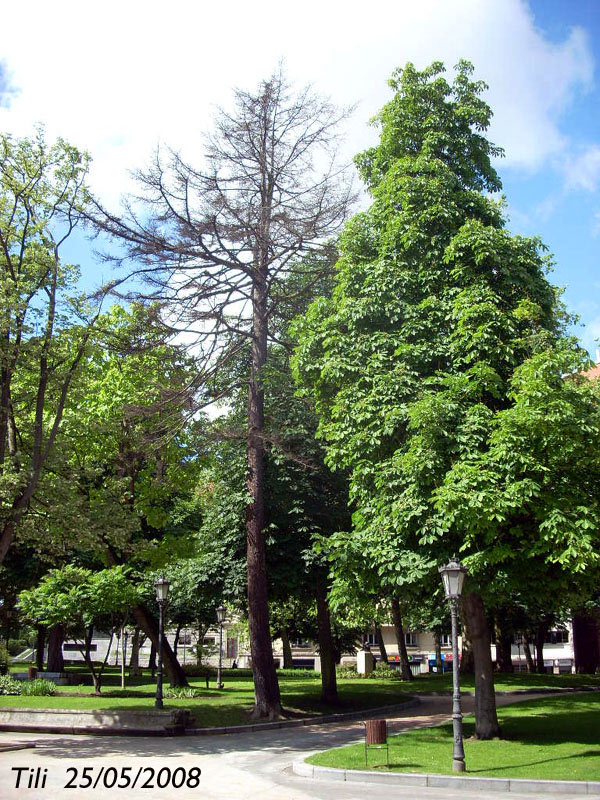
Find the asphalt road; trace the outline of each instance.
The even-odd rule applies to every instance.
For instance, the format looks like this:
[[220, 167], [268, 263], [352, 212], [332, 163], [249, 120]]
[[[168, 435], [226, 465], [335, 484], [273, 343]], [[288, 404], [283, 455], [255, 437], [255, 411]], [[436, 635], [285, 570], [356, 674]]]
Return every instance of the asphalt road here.
[[[362, 740], [364, 728], [361, 722], [347, 723], [216, 736], [158, 737], [104, 737], [6, 733], [0, 731], [0, 746], [12, 742], [35, 742], [36, 748], [0, 752], [0, 800], [7, 800], [80, 800], [144, 798], [148, 800], [187, 800], [192, 797], [213, 800], [362, 800], [366, 795], [370, 798], [413, 798], [454, 800], [484, 796], [481, 792], [413, 787], [394, 787], [301, 778], [292, 773], [291, 764], [311, 752]], [[422, 696], [420, 705], [390, 722], [391, 729], [398, 731], [442, 721], [451, 714], [451, 698]], [[513, 800], [534, 800], [558, 795], [509, 793]], [[534, 697], [498, 697], [498, 705]], [[467, 713], [473, 708], [473, 699], [465, 696], [462, 709]], [[169, 783], [169, 775], [178, 787], [169, 784], [159, 789], [157, 782]], [[563, 800], [582, 796], [578, 794], [560, 794]], [[586, 795], [591, 800], [600, 800], [600, 795]], [[76, 788], [89, 782], [93, 784], [88, 788]], [[70, 780], [75, 788], [67, 788]], [[494, 792], [490, 797], [503, 796]]]

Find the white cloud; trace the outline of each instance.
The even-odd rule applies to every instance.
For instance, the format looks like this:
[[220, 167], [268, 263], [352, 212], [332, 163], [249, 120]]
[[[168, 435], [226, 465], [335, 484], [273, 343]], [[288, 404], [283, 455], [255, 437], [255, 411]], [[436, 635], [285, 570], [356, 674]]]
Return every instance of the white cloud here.
[[0, 53], [13, 73], [13, 83], [21, 89], [9, 109], [0, 109], [0, 128], [23, 134], [39, 119], [46, 124], [50, 135], [61, 134], [94, 155], [93, 185], [107, 198], [114, 199], [127, 185], [127, 170], [144, 164], [158, 141], [167, 142], [189, 154], [199, 151], [200, 133], [208, 128], [214, 104], [228, 104], [232, 85], [252, 87], [284, 57], [290, 77], [300, 85], [309, 80], [340, 104], [361, 102], [348, 129], [348, 155], [374, 140], [365, 123], [391, 95], [385, 83], [394, 68], [412, 59], [420, 68], [436, 58], [451, 66], [464, 56], [475, 62], [477, 73], [492, 86], [488, 96], [495, 113], [491, 138], [506, 149], [507, 164], [534, 169], [566, 146], [559, 121], [576, 92], [590, 84], [593, 63], [585, 35], [579, 28], [569, 31], [561, 43], [549, 42], [535, 26], [527, 5], [521, 0], [419, 0], [375, 0], [366, 6], [362, 0], [305, 0], [300, 4], [266, 0], [199, 3], [192, 0], [105, 2], [31, 0], [27, 5], [12, 3], [3, 8], [3, 30], [12, 34], [3, 37]]
[[568, 189], [581, 189], [589, 191], [596, 191], [600, 182], [600, 146], [593, 144], [575, 156], [571, 156], [567, 157], [564, 164], [566, 187]]

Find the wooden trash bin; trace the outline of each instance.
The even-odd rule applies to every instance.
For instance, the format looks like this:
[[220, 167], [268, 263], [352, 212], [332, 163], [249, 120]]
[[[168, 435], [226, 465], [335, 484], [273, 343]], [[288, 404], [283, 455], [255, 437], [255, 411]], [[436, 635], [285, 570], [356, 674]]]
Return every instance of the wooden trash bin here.
[[365, 764], [368, 765], [368, 755], [369, 749], [386, 749], [387, 766], [389, 767], [389, 747], [387, 733], [387, 721], [383, 719], [375, 719], [365, 721]]

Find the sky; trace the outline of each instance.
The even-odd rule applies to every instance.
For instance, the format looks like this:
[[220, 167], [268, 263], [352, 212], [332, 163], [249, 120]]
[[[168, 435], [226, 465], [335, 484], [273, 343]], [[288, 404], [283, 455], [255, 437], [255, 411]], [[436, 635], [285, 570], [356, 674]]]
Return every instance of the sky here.
[[[343, 154], [347, 159], [376, 141], [376, 132], [367, 122], [391, 96], [387, 81], [394, 69], [411, 60], [419, 69], [438, 59], [450, 69], [461, 58], [467, 58], [490, 87], [485, 96], [495, 113], [488, 137], [503, 148], [506, 156], [495, 165], [503, 181], [511, 231], [540, 237], [556, 259], [551, 281], [565, 288], [564, 303], [581, 320], [574, 328], [593, 356], [600, 337], [600, 272], [597, 253], [600, 242], [600, 0], [352, 0], [305, 0], [301, 3], [284, 3], [279, 0], [229, 0], [223, 3], [173, 0], [167, 4], [153, 1], [31, 0], [28, 4], [5, 3], [0, 38], [0, 58], [10, 75], [11, 92], [0, 92], [0, 131], [29, 136], [36, 123], [44, 123], [50, 140], [59, 135], [91, 154], [93, 162], [90, 180], [93, 189], [110, 208], [116, 208], [122, 195], [133, 188], [130, 171], [144, 166], [159, 143], [175, 148], [191, 161], [201, 159], [203, 133], [209, 131], [216, 106], [228, 108], [234, 87], [253, 90], [283, 59], [289, 79], [299, 88], [308, 83], [341, 106], [357, 105], [344, 130]], [[104, 279], [85, 239], [75, 240], [69, 257], [78, 260], [90, 281]]]

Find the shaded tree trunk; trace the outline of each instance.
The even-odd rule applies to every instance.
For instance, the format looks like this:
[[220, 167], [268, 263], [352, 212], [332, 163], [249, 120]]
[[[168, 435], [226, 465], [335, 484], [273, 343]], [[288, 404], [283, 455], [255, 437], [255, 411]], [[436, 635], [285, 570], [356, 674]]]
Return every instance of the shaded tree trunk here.
[[44, 653], [46, 637], [46, 628], [43, 626], [37, 626], [36, 635], [36, 666], [38, 671], [42, 672], [44, 668]]
[[331, 628], [331, 621], [327, 595], [327, 587], [324, 575], [319, 573], [316, 582], [317, 614], [318, 640], [321, 663], [321, 701], [331, 704], [338, 703], [337, 683], [335, 663], [335, 648]]
[[[162, 645], [163, 664], [170, 681], [171, 687], [181, 687], [188, 686], [187, 676], [178, 661], [171, 648], [166, 636], [163, 636]], [[158, 641], [158, 622], [144, 605], [141, 604], [133, 608], [133, 615], [136, 622], [150, 640], [155, 650], [157, 649]]]
[[178, 622], [174, 639], [173, 650], [174, 657], [177, 658], [178, 654], [178, 647], [180, 636], [182, 624]]
[[544, 657], [543, 653], [545, 640], [549, 629], [549, 625], [547, 621], [543, 621], [538, 624], [536, 631], [536, 672], [542, 674], [546, 674], [546, 669], [544, 665]]
[[573, 616], [573, 640], [575, 667], [577, 673], [585, 673], [594, 674], [600, 667], [599, 627], [597, 618], [586, 615], [577, 614]]
[[283, 669], [293, 669], [293, 657], [291, 645], [287, 629], [283, 626], [280, 634], [282, 642], [283, 660]]
[[467, 620], [474, 658], [475, 672], [475, 715], [476, 727], [475, 734], [478, 739], [490, 739], [500, 735], [496, 709], [493, 669], [490, 647], [490, 633], [481, 596], [476, 593], [469, 593], [463, 596], [463, 606]]
[[382, 632], [381, 626], [375, 621], [374, 624], [375, 631], [377, 643], [379, 648], [380, 656], [380, 662], [388, 664], [388, 657]]
[[64, 671], [64, 660], [62, 651], [62, 647], [64, 640], [64, 627], [61, 625], [55, 625], [50, 628], [48, 635], [48, 649], [47, 672], [60, 672]]
[[85, 646], [85, 654], [87, 659], [91, 659], [91, 646], [93, 637], [94, 629], [93, 625], [90, 625], [86, 631]]
[[525, 632], [523, 635], [523, 648], [527, 666], [527, 670], [530, 674], [535, 672], [535, 666], [531, 651], [531, 649], [528, 635]]
[[391, 600], [392, 617], [397, 641], [400, 660], [400, 669], [403, 680], [412, 680], [413, 676], [410, 668], [410, 664], [407, 652], [399, 601], [397, 597], [393, 596]]
[[440, 633], [434, 632], [435, 651], [435, 655], [436, 669], [438, 674], [443, 674], [443, 664], [441, 648], [441, 637]]
[[[270, 633], [267, 590], [266, 550], [264, 535], [265, 505], [264, 446], [264, 392], [261, 374], [267, 359], [267, 278], [265, 262], [267, 254], [260, 245], [256, 254], [252, 291], [253, 320], [252, 324], [251, 369], [249, 384], [248, 407], [247, 463], [248, 467], [247, 489], [252, 499], [246, 508], [247, 582], [248, 616], [255, 697], [255, 703], [252, 714], [253, 719], [277, 719], [282, 712], [279, 688], [273, 656]], [[269, 217], [268, 205], [263, 212]]]
[[129, 673], [130, 677], [142, 675], [142, 671], [139, 664], [139, 653], [142, 639], [140, 627], [136, 626], [133, 633], [131, 643], [131, 649], [129, 665]]
[[498, 671], [505, 673], [510, 673], [514, 672], [514, 666], [512, 660], [512, 636], [510, 632], [503, 628], [500, 620], [496, 620], [496, 663]]
[[155, 643], [151, 641], [151, 648], [149, 656], [149, 663], [148, 665], [150, 669], [152, 679], [156, 678], [155, 677], [156, 669], [156, 658], [157, 656]]
[[459, 615], [461, 626], [461, 637], [462, 641], [460, 671], [460, 675], [471, 675], [475, 673], [475, 666], [473, 649], [469, 632], [469, 627], [466, 613], [462, 601], [459, 604]]

